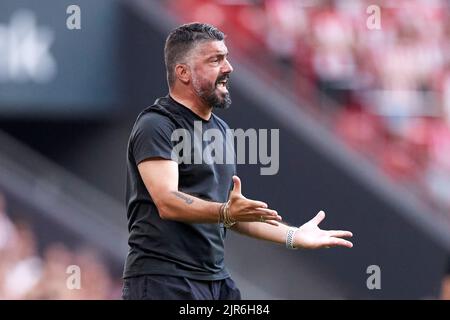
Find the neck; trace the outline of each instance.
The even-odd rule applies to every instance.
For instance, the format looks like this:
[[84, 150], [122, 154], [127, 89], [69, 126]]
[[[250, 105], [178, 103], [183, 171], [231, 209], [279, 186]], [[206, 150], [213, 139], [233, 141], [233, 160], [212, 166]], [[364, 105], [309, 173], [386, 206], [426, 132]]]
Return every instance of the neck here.
[[207, 105], [193, 92], [184, 90], [184, 92], [171, 88], [169, 91], [170, 96], [176, 101], [189, 109], [196, 114], [201, 118], [205, 120], [209, 120], [211, 116], [212, 112], [212, 107]]

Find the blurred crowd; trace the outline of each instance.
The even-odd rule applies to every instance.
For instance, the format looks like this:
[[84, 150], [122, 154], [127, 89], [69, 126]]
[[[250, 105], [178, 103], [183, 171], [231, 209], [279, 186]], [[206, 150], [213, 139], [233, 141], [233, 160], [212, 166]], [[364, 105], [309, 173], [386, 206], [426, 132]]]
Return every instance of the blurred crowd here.
[[182, 1], [166, 0], [167, 5], [176, 13], [189, 20], [213, 23], [228, 34], [228, 41], [237, 52], [232, 52], [231, 59], [238, 54], [251, 63], [265, 67], [271, 78], [314, 107], [312, 113], [321, 118], [325, 118], [336, 133], [351, 147], [361, 152], [391, 178], [413, 190], [426, 201], [450, 213], [450, 1], [444, 0], [350, 1], [328, 0], [305, 1], [289, 0], [192, 0]]
[[71, 250], [61, 242], [55, 242], [38, 249], [38, 236], [34, 233], [30, 224], [24, 221], [13, 221], [7, 213], [6, 198], [0, 193], [0, 299], [116, 299], [120, 298], [121, 279], [114, 279], [96, 251], [90, 248]]

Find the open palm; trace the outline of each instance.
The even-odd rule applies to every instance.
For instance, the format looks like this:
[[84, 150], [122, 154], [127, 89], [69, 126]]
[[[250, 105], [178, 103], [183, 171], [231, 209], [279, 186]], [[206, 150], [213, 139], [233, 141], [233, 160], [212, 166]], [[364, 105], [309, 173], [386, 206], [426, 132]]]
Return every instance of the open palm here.
[[353, 236], [350, 231], [336, 230], [323, 230], [318, 227], [325, 217], [325, 213], [321, 210], [316, 216], [306, 223], [299, 227], [295, 237], [295, 247], [307, 249], [327, 248], [340, 246], [350, 248], [353, 246], [352, 242], [341, 238], [348, 238]]

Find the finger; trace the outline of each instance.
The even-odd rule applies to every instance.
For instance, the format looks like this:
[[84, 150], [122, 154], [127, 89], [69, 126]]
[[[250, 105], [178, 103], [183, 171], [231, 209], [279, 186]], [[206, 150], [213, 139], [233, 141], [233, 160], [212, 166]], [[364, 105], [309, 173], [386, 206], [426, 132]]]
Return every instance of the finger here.
[[247, 199], [248, 203], [248, 206], [252, 208], [268, 208], [268, 206], [265, 202], [254, 200]]
[[340, 230], [331, 230], [327, 231], [329, 236], [331, 237], [344, 238], [349, 238], [353, 236], [352, 232], [348, 231]]
[[315, 224], [318, 225], [324, 220], [325, 216], [325, 215], [324, 211], [320, 211], [315, 217], [310, 220], [311, 221]]
[[264, 214], [272, 216], [277, 216], [278, 214], [279, 213], [275, 210], [273, 210], [265, 208], [262, 208], [258, 207], [260, 208], [256, 208], [253, 210], [260, 212], [262, 214]]
[[353, 243], [349, 241], [343, 239], [337, 238], [331, 238], [330, 243], [329, 241], [329, 246], [333, 246], [335, 247], [339, 246], [344, 247], [351, 248], [353, 247]]
[[255, 221], [263, 222], [267, 220], [269, 220], [282, 221], [282, 217], [278, 215], [274, 216], [274, 215], [261, 214], [257, 212], [255, 213]]
[[234, 185], [233, 186], [233, 192], [235, 192], [241, 194], [242, 194], [241, 187], [241, 181], [239, 177], [238, 176], [234, 176], [232, 177]]

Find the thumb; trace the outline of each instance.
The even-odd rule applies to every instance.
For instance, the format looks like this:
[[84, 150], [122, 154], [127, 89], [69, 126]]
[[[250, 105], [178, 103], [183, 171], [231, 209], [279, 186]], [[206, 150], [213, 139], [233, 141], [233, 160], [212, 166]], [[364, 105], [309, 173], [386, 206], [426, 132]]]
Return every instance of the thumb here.
[[320, 211], [315, 217], [310, 220], [313, 222], [317, 225], [321, 223], [325, 217], [325, 215], [324, 211]]
[[235, 193], [242, 194], [241, 189], [241, 181], [239, 177], [238, 176], [234, 176], [232, 177], [234, 185], [233, 187], [233, 191], [231, 192]]

